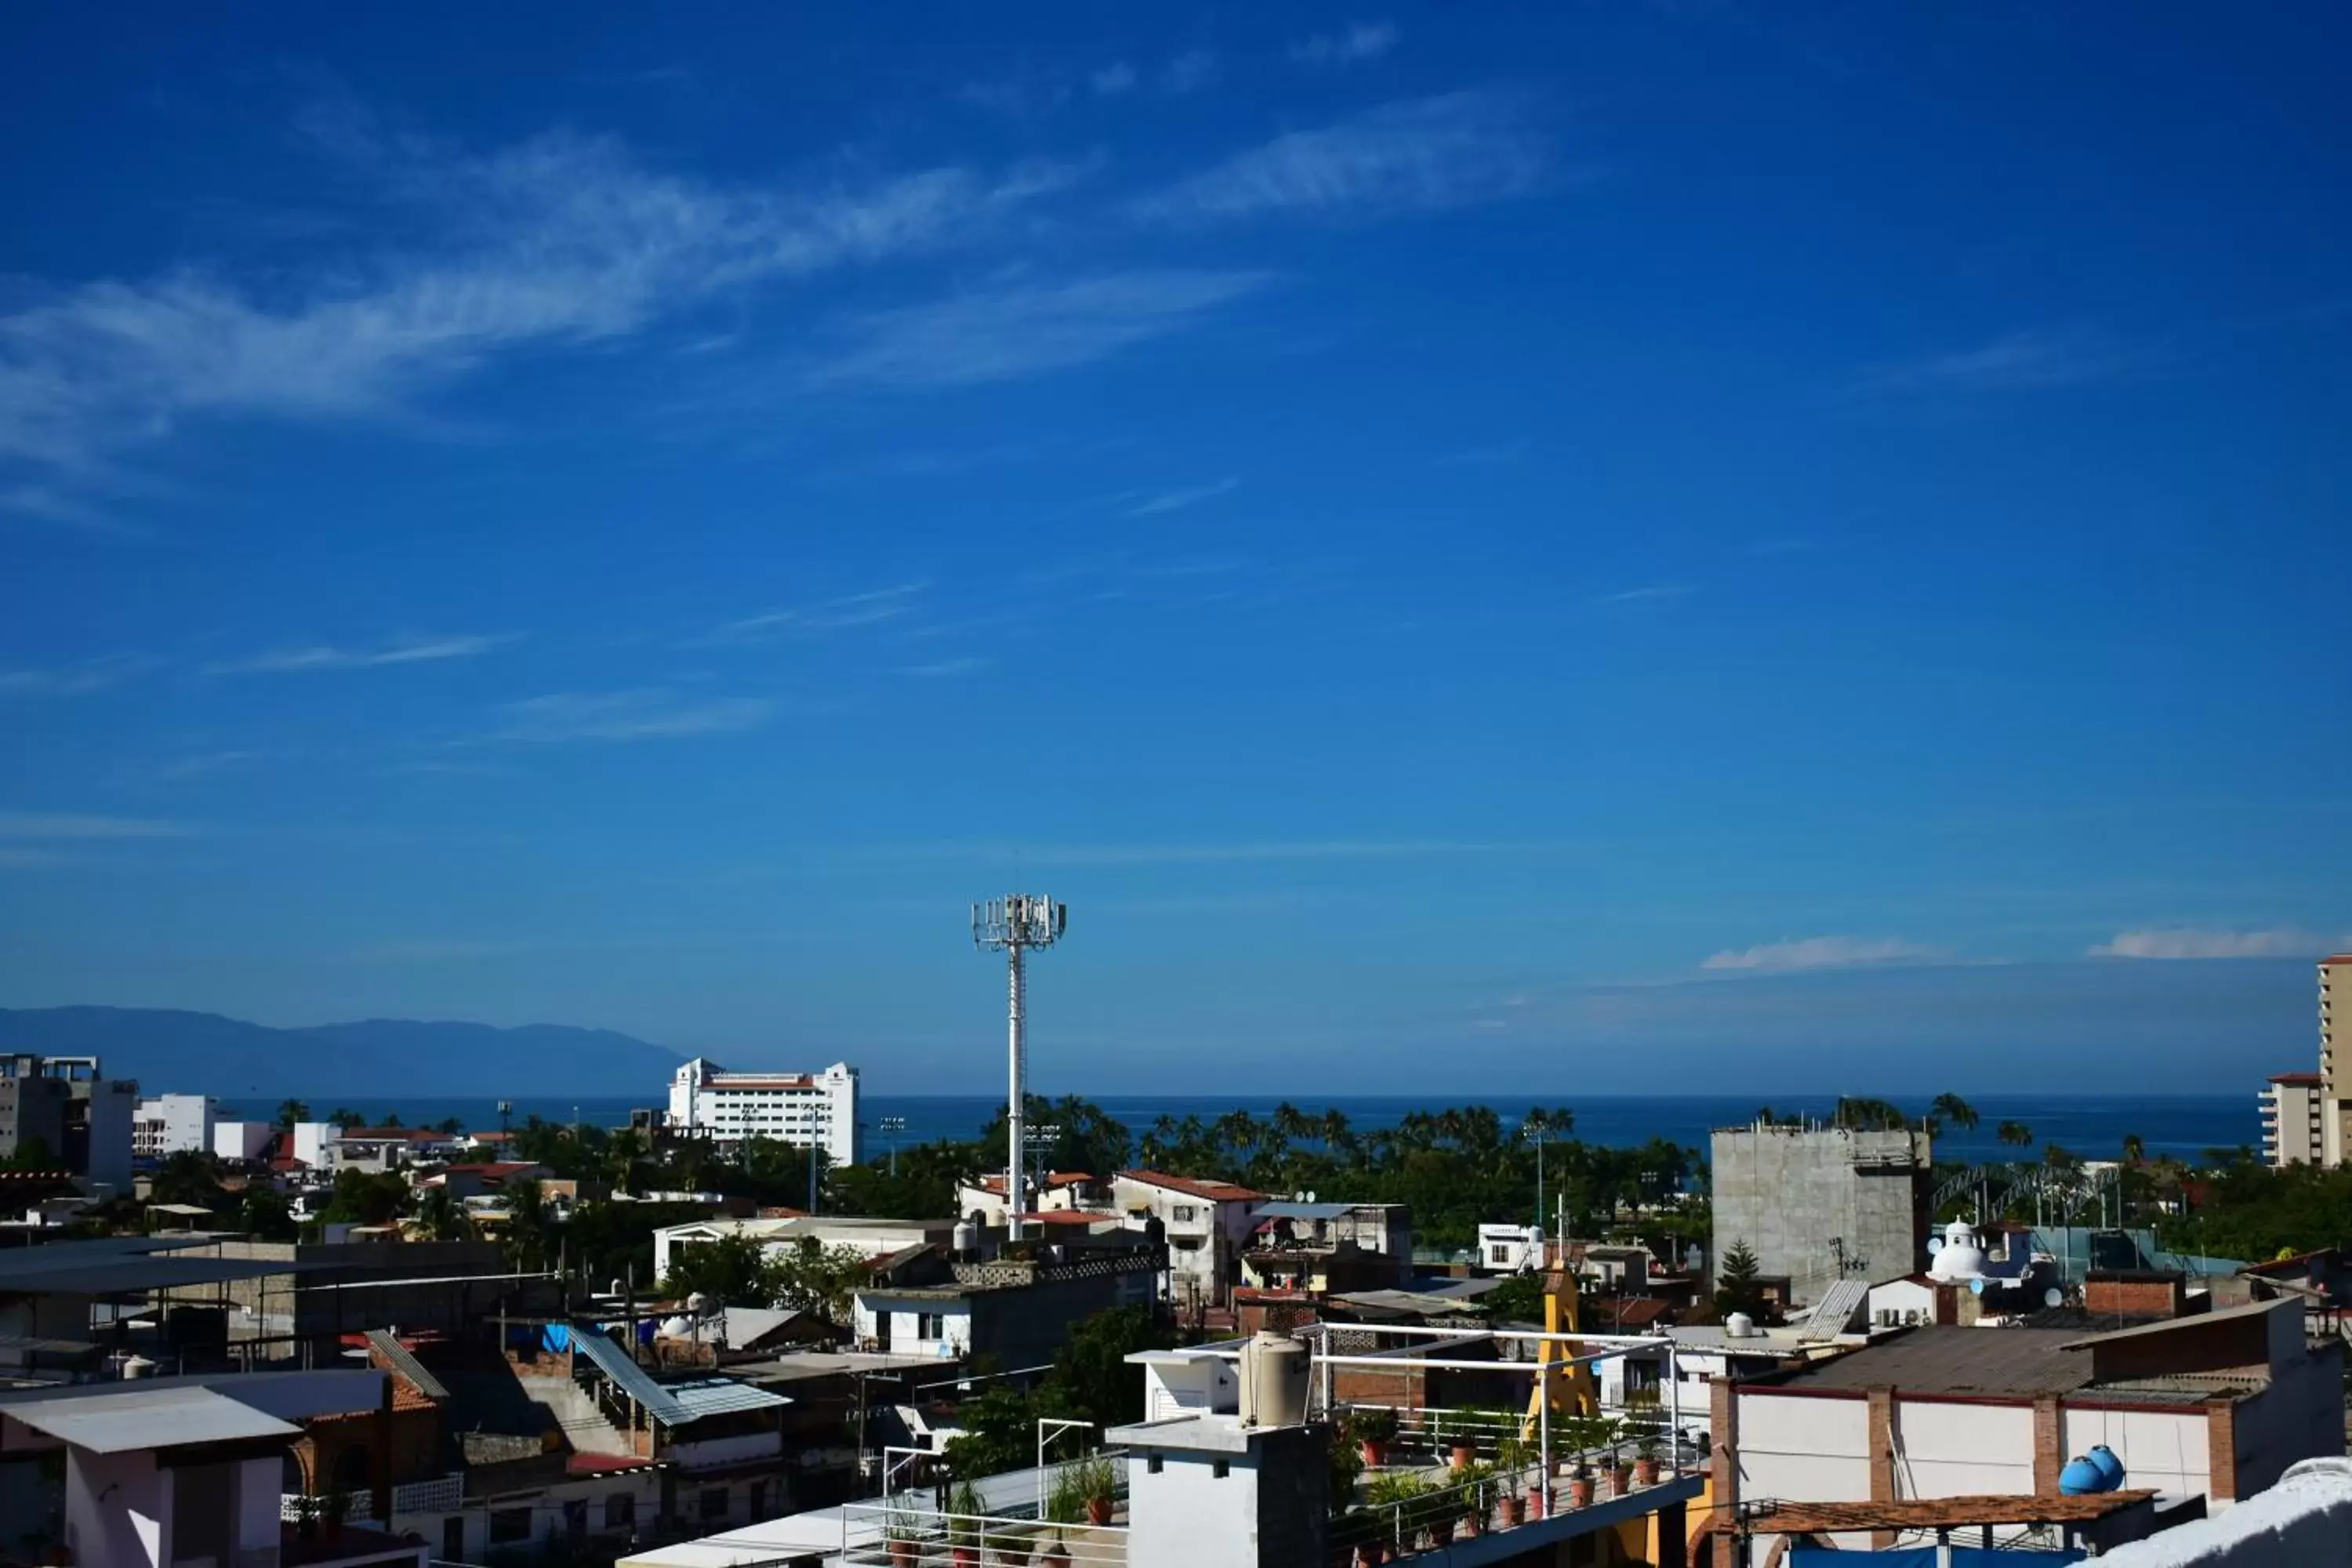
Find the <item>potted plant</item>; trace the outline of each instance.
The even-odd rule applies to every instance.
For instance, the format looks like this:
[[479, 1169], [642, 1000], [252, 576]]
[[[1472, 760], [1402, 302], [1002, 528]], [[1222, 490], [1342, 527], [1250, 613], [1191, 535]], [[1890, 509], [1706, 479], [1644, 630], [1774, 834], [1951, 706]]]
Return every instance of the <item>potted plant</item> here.
[[1091, 1525], [1103, 1526], [1111, 1523], [1115, 1509], [1118, 1478], [1114, 1462], [1108, 1458], [1096, 1457], [1077, 1467], [1078, 1483], [1082, 1493], [1087, 1521]]
[[1494, 1472], [1496, 1481], [1503, 1528], [1514, 1528], [1524, 1521], [1525, 1512], [1522, 1493], [1533, 1455], [1530, 1446], [1515, 1426], [1506, 1430], [1496, 1442]]
[[297, 1496], [294, 1502], [296, 1529], [299, 1539], [307, 1541], [315, 1539], [318, 1535], [320, 1514], [320, 1499], [306, 1493]]
[[1464, 1471], [1475, 1461], [1475, 1426], [1465, 1425], [1454, 1434], [1449, 1444], [1451, 1468], [1457, 1472]]
[[1568, 1489], [1568, 1500], [1570, 1509], [1583, 1509], [1592, 1505], [1594, 1491], [1594, 1474], [1589, 1464], [1580, 1457], [1569, 1479]]
[[987, 1543], [1004, 1568], [1026, 1568], [1032, 1552], [1033, 1539], [1029, 1531], [1014, 1528], [1003, 1528], [990, 1534]]
[[1349, 1415], [1348, 1431], [1357, 1441], [1364, 1467], [1368, 1469], [1377, 1469], [1387, 1464], [1390, 1447], [1397, 1432], [1397, 1421], [1393, 1411], [1374, 1407], [1356, 1410]]
[[1057, 1535], [1039, 1559], [1040, 1568], [1068, 1568], [1072, 1561], [1070, 1552], [1065, 1542]]
[[1458, 1519], [1458, 1534], [1465, 1539], [1474, 1539], [1480, 1535], [1486, 1521], [1486, 1510], [1495, 1473], [1491, 1467], [1482, 1463], [1475, 1462], [1457, 1472], [1461, 1507]]
[[947, 1517], [944, 1522], [954, 1568], [980, 1568], [982, 1521], [987, 1506], [970, 1479], [957, 1481], [947, 1499]]
[[1660, 1474], [1660, 1442], [1655, 1431], [1645, 1431], [1636, 1444], [1635, 1478], [1636, 1483], [1645, 1488], [1657, 1484]]
[[884, 1534], [891, 1562], [898, 1568], [911, 1568], [919, 1563], [920, 1553], [919, 1540], [920, 1523], [914, 1512], [902, 1508], [892, 1508], [885, 1517]]
[[327, 1495], [323, 1502], [321, 1512], [324, 1539], [331, 1543], [341, 1540], [345, 1523], [350, 1510], [351, 1498], [348, 1492], [339, 1489]]
[[1402, 1550], [1412, 1544], [1424, 1522], [1420, 1510], [1430, 1487], [1420, 1474], [1411, 1471], [1395, 1471], [1377, 1477], [1367, 1489], [1367, 1507], [1373, 1515], [1377, 1539], [1383, 1545], [1382, 1561], [1387, 1556], [1386, 1548], [1391, 1542]]
[[1079, 1466], [1066, 1465], [1055, 1471], [1046, 1500], [1045, 1518], [1055, 1524], [1073, 1524], [1080, 1522], [1086, 1518], [1086, 1499]]

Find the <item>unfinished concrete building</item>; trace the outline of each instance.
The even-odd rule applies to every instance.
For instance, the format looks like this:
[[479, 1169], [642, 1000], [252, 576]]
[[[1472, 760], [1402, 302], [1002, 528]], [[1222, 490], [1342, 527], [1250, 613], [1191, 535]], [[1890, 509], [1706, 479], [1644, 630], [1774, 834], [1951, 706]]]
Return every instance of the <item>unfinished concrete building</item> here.
[[1786, 1279], [1792, 1302], [1813, 1303], [1839, 1279], [1878, 1280], [1901, 1277], [1923, 1266], [1930, 1218], [1931, 1136], [1916, 1130], [1864, 1131], [1811, 1124], [1761, 1123], [1716, 1131], [1712, 1135], [1714, 1258], [1717, 1267], [1733, 1245], [1742, 1243], [1755, 1255], [1762, 1278]]

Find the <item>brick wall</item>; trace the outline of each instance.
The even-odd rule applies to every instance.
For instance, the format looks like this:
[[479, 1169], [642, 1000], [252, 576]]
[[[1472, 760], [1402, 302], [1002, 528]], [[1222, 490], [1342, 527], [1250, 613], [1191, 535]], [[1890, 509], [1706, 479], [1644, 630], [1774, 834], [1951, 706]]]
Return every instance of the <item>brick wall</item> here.
[[2037, 1496], [2058, 1495], [2060, 1478], [2065, 1459], [2063, 1450], [2063, 1422], [2061, 1402], [2056, 1395], [2042, 1395], [2033, 1402], [2033, 1466], [2034, 1491]]
[[2179, 1274], [2093, 1274], [2085, 1279], [2084, 1308], [2093, 1314], [2114, 1314], [2153, 1318], [2180, 1316], [2187, 1303], [2186, 1278]]
[[1711, 1459], [1710, 1496], [1717, 1529], [1711, 1535], [1714, 1568], [1738, 1568], [1738, 1542], [1729, 1527], [1736, 1519], [1739, 1492], [1737, 1449], [1738, 1441], [1738, 1407], [1735, 1386], [1729, 1378], [1717, 1378], [1711, 1384], [1711, 1432], [1714, 1445]]
[[2206, 1406], [2209, 1471], [2209, 1497], [2215, 1501], [2236, 1500], [2235, 1400], [2226, 1397], [2210, 1400]]
[[[1870, 1497], [1872, 1502], [1890, 1502], [1895, 1500], [1893, 1415], [1894, 1393], [1893, 1387], [1877, 1387], [1867, 1390], [1868, 1410], [1867, 1431]], [[1891, 1531], [1873, 1531], [1873, 1548], [1883, 1551], [1895, 1545], [1895, 1532]]]

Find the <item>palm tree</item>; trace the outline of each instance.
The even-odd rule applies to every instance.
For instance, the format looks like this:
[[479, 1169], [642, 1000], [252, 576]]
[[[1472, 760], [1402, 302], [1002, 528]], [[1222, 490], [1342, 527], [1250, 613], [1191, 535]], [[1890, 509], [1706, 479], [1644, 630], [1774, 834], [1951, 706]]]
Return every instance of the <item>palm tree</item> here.
[[1997, 1137], [2002, 1144], [2023, 1148], [2031, 1145], [2034, 1141], [2033, 1135], [2024, 1124], [2012, 1121], [2004, 1121], [1997, 1130]]
[[367, 1127], [366, 1118], [361, 1113], [346, 1107], [338, 1107], [327, 1119], [329, 1123], [343, 1131]]
[[2145, 1143], [2141, 1136], [2136, 1133], [2127, 1133], [2122, 1141], [2122, 1155], [2126, 1163], [2136, 1166], [2141, 1163], [2145, 1157]]
[[278, 1109], [277, 1122], [280, 1129], [290, 1132], [296, 1125], [309, 1121], [311, 1118], [310, 1108], [299, 1099], [289, 1098], [282, 1101]]
[[467, 1233], [467, 1221], [463, 1212], [442, 1183], [423, 1188], [415, 1208], [417, 1224], [425, 1239], [437, 1241], [463, 1239]]
[[1947, 1092], [1937, 1095], [1931, 1107], [1931, 1116], [1965, 1130], [1973, 1130], [1979, 1124], [1980, 1117], [1975, 1109], [1956, 1094]]

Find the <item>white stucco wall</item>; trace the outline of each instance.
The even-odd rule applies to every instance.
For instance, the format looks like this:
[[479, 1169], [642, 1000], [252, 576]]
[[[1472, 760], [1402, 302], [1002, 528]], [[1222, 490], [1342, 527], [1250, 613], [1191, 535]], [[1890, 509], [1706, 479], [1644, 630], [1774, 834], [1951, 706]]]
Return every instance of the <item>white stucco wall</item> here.
[[240, 1549], [247, 1552], [275, 1551], [280, 1546], [282, 1463], [278, 1456], [246, 1460], [236, 1468], [238, 1491], [236, 1537]]
[[[1129, 1568], [1257, 1568], [1257, 1473], [1247, 1453], [1222, 1455], [1171, 1451], [1164, 1453], [1160, 1473], [1150, 1474], [1147, 1463], [1132, 1459], [1129, 1462], [1130, 1533], [1129, 1539]], [[1213, 1460], [1225, 1460], [1227, 1474], [1218, 1478]]]
[[[892, 1353], [958, 1357], [969, 1354], [971, 1343], [971, 1321], [968, 1303], [956, 1301], [903, 1303], [877, 1294], [857, 1296], [854, 1309], [855, 1331], [861, 1342], [883, 1340], [883, 1319], [888, 1319], [887, 1344]], [[939, 1336], [922, 1336], [920, 1319], [925, 1314], [938, 1315], [942, 1321]]]
[[1897, 1495], [1924, 1498], [1997, 1494], [2026, 1494], [2033, 1492], [2033, 1411], [2030, 1405], [2002, 1405], [1917, 1401], [1897, 1398], [1893, 1412]]
[[1866, 1399], [1780, 1395], [1744, 1391], [1739, 1397], [1738, 1452], [1743, 1497], [1775, 1497], [1792, 1501], [1865, 1500], [1870, 1495], [1868, 1453], [1868, 1407]]
[[782, 1434], [773, 1431], [740, 1435], [671, 1444], [666, 1457], [685, 1469], [709, 1468], [782, 1455]]
[[2112, 1449], [2126, 1468], [2126, 1487], [2155, 1489], [2165, 1504], [2193, 1496], [2207, 1495], [2210, 1488], [2207, 1418], [2202, 1408], [2191, 1406], [2181, 1411], [2121, 1410], [2068, 1407], [2064, 1416], [2062, 1462], [2101, 1444]]
[[157, 1468], [152, 1450], [104, 1456], [83, 1449], [69, 1450], [66, 1491], [67, 1536], [79, 1562], [107, 1564], [110, 1568], [163, 1568], [170, 1537], [171, 1471]]

